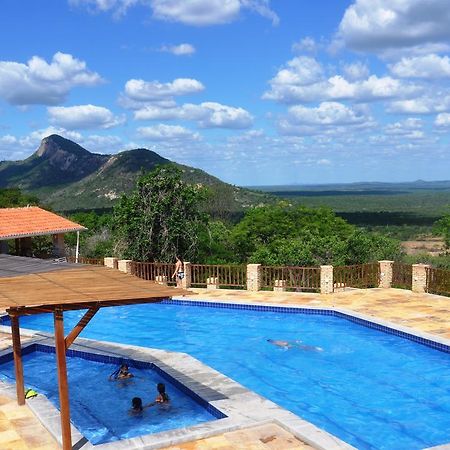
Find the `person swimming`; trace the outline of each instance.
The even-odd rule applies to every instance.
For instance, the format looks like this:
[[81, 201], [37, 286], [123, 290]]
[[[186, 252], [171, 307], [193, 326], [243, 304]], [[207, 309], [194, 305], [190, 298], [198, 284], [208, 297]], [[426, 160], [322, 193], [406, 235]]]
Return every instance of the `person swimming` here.
[[157, 404], [167, 404], [170, 402], [170, 398], [166, 392], [165, 384], [163, 383], [159, 383], [158, 382], [157, 387], [158, 394], [154, 402], [151, 403], [147, 406], [153, 406]]
[[142, 414], [143, 410], [150, 405], [144, 406], [143, 407], [142, 400], [140, 397], [133, 397], [131, 403], [131, 409], [129, 410], [129, 414], [132, 415], [138, 415]]
[[278, 340], [271, 339], [267, 339], [267, 342], [284, 349], [297, 348], [299, 348], [306, 351], [322, 351], [324, 350], [320, 347], [307, 345], [300, 343], [303, 342], [298, 340], [294, 341]]
[[109, 380], [111, 381], [128, 379], [134, 377], [134, 375], [130, 372], [127, 364], [122, 364], [120, 367], [109, 376]]

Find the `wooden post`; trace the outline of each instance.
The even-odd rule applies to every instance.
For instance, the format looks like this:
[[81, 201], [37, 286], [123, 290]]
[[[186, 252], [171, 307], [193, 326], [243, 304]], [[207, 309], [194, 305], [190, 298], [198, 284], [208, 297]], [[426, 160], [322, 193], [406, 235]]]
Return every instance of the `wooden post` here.
[[70, 418], [70, 411], [68, 385], [66, 359], [66, 351], [64, 335], [63, 311], [61, 307], [56, 307], [54, 313], [55, 343], [57, 366], [58, 382], [60, 406], [61, 427], [63, 450], [72, 450]]
[[16, 388], [17, 396], [17, 400], [19, 405], [24, 405], [25, 403], [24, 381], [23, 374], [23, 366], [21, 352], [20, 330], [19, 325], [19, 320], [18, 316], [10, 314], [11, 325], [12, 331], [13, 351], [15, 367]]
[[92, 319], [99, 309], [99, 305], [95, 307], [90, 307], [88, 310], [80, 320], [78, 323], [67, 336], [65, 339], [65, 347], [67, 350], [76, 338], [82, 331], [89, 322]]

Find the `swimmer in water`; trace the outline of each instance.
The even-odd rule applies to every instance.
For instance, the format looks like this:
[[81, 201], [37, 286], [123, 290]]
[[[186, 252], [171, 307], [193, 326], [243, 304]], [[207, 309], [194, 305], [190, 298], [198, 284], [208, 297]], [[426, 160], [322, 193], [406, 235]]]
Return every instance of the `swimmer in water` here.
[[320, 347], [313, 346], [302, 344], [301, 341], [295, 340], [297, 341], [290, 341], [280, 340], [268, 339], [267, 342], [284, 349], [297, 348], [299, 348], [306, 351], [322, 351], [324, 350]]

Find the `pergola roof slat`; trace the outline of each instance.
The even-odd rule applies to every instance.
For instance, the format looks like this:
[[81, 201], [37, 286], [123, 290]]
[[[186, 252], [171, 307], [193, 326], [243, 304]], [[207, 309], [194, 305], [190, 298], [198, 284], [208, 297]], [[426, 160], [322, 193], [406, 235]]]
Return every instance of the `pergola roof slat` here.
[[8, 278], [0, 278], [0, 309], [19, 309], [24, 312], [27, 308], [59, 305], [64, 309], [77, 309], [86, 308], [88, 304], [99, 303], [106, 307], [110, 303], [118, 304], [137, 303], [144, 303], [156, 299], [156, 301], [176, 295], [186, 295], [189, 291], [184, 291], [145, 280], [102, 266], [82, 266], [74, 268], [66, 268], [53, 272], [42, 272]]

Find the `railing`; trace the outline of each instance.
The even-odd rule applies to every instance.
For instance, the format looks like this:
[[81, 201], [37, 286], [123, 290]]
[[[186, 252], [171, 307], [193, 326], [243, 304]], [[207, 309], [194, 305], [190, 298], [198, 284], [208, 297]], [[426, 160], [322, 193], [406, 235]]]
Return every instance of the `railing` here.
[[208, 279], [215, 281], [210, 284], [216, 284], [221, 287], [235, 288], [239, 288], [243, 289], [246, 288], [247, 280], [247, 269], [245, 265], [211, 265], [191, 264], [191, 287], [205, 287], [208, 283]]
[[298, 266], [286, 267], [262, 266], [262, 273], [261, 288], [266, 289], [281, 288], [290, 291], [320, 291], [320, 267], [296, 267]]
[[406, 264], [398, 262], [394, 262], [392, 266], [392, 281], [391, 286], [394, 288], [398, 288], [412, 290], [412, 264]]
[[378, 287], [380, 278], [380, 271], [378, 263], [370, 263], [368, 264], [364, 264], [344, 266], [338, 266], [334, 267], [333, 274], [334, 290], [341, 288], [351, 287], [356, 288], [369, 288]]
[[171, 277], [175, 271], [175, 264], [169, 263], [141, 262], [131, 262], [131, 274], [143, 279], [147, 280], [160, 282], [169, 284], [170, 285], [175, 285], [177, 281]]
[[[104, 265], [104, 259], [102, 258], [92, 258], [78, 257], [78, 263], [80, 264], [99, 265]], [[76, 257], [72, 256], [67, 256], [66, 258], [67, 262], [72, 263], [76, 263]]]
[[426, 292], [439, 295], [450, 296], [450, 270], [440, 269], [428, 267], [426, 269]]

